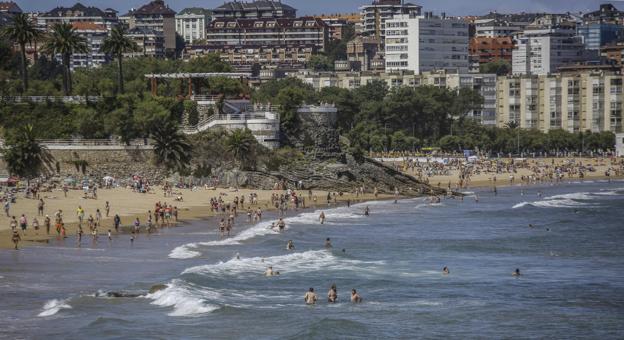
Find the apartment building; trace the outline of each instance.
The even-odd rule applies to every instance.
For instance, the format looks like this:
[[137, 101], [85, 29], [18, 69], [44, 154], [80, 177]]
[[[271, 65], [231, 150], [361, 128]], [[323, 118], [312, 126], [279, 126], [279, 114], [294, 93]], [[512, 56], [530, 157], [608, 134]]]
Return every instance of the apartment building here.
[[586, 14], [582, 17], [583, 22], [577, 26], [577, 34], [582, 37], [586, 49], [591, 50], [599, 50], [602, 46], [613, 43], [624, 39], [624, 12], [620, 11], [611, 4], [603, 4], [598, 11], [591, 12]]
[[162, 32], [151, 29], [138, 27], [134, 27], [127, 32], [127, 37], [131, 38], [137, 45], [137, 50], [133, 52], [125, 53], [124, 57], [145, 57], [143, 56], [161, 58], [165, 57], [165, 38]]
[[585, 50], [582, 38], [576, 35], [576, 22], [567, 21], [563, 18], [549, 15], [538, 19], [531, 25], [530, 25], [516, 38], [516, 46], [512, 53], [512, 66], [513, 74], [545, 75], [551, 73], [556, 72], [558, 67], [565, 65], [587, 60], [589, 56]]
[[77, 2], [73, 7], [57, 7], [47, 12], [41, 14], [36, 17], [38, 27], [44, 31], [48, 31], [55, 23], [69, 23], [71, 24], [85, 22], [106, 27], [109, 31], [118, 22], [117, 13], [114, 9], [109, 8], [102, 10], [96, 7], [87, 7]]
[[211, 19], [211, 13], [209, 10], [202, 8], [186, 8], [175, 15], [176, 31], [184, 40], [188, 44], [192, 44], [198, 41], [205, 40], [206, 38], [206, 29]]
[[385, 62], [387, 71], [412, 71], [416, 73], [438, 70], [454, 71], [460, 73], [467, 73], [469, 64], [468, 59], [468, 23], [462, 20], [442, 16], [437, 17], [428, 12], [424, 16], [398, 15], [391, 19], [386, 19]]
[[390, 89], [401, 86], [417, 87], [422, 86], [433, 86], [451, 89], [470, 88], [481, 94], [484, 99], [484, 103], [481, 108], [466, 113], [467, 117], [475, 120], [485, 125], [494, 126], [496, 122], [496, 74], [465, 74], [449, 73], [443, 70], [418, 74], [409, 71], [391, 72], [316, 72], [305, 70], [292, 75], [319, 90], [326, 87], [337, 87], [352, 90], [378, 80], [385, 82]]
[[470, 59], [480, 64], [503, 60], [509, 62], [511, 65], [512, 57], [512, 53], [514, 46], [513, 38], [509, 36], [499, 36], [497, 37], [476, 37], [471, 39], [470, 42], [469, 51]]
[[[347, 43], [347, 60], [351, 65], [355, 65], [358, 70], [365, 71], [376, 70], [375, 61], [379, 59], [378, 54], [381, 48], [381, 41], [373, 37], [366, 37], [358, 36]], [[385, 63], [381, 60], [381, 61], [385, 68]]]
[[523, 26], [505, 20], [494, 18], [486, 18], [484, 19], [478, 19], [474, 20], [473, 24], [475, 29], [474, 33], [474, 37], [479, 38], [486, 38], [509, 37], [521, 31]]
[[386, 20], [391, 19], [396, 15], [408, 15], [417, 16], [421, 14], [421, 6], [410, 3], [403, 0], [375, 0], [369, 5], [360, 6], [360, 12], [361, 20], [357, 28], [359, 33], [365, 36], [375, 37], [383, 42], [385, 38]]
[[282, 18], [295, 18], [297, 10], [294, 8], [279, 1], [271, 0], [259, 0], [250, 2], [234, 1], [227, 2], [213, 10], [213, 15], [215, 19], [226, 19], [230, 18], [253, 19]]
[[22, 9], [15, 2], [11, 1], [4, 1], [0, 2], [0, 13], [4, 13], [9, 15], [13, 15], [23, 13]]
[[130, 29], [138, 28], [139, 31], [148, 32], [154, 31], [161, 32], [164, 38], [164, 46], [165, 50], [172, 51], [176, 49], [176, 35], [175, 16], [176, 12], [171, 9], [163, 0], [155, 0], [144, 5], [137, 9], [132, 9], [127, 13], [119, 18], [121, 21], [128, 25]]
[[83, 67], [98, 67], [111, 61], [111, 57], [100, 51], [101, 46], [108, 35], [108, 31], [105, 25], [97, 24], [90, 22], [75, 22], [72, 24], [77, 34], [85, 38], [87, 45], [88, 53], [76, 53], [72, 54], [70, 62], [72, 69]]
[[598, 132], [605, 131], [622, 132], [622, 124], [624, 108], [624, 96], [622, 92], [623, 77], [619, 69], [607, 66], [597, 67], [577, 67], [563, 68], [561, 73], [546, 75], [521, 75], [506, 77], [499, 77], [497, 83], [497, 126], [503, 127], [509, 122], [517, 122], [521, 128], [537, 129], [545, 132], [554, 129], [561, 129], [571, 132], [589, 131]]

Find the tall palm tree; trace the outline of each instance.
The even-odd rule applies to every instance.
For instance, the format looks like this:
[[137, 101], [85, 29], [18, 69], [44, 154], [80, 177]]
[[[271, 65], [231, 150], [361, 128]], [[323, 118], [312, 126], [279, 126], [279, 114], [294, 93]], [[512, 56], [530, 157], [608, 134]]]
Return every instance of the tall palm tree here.
[[233, 130], [226, 140], [226, 147], [229, 152], [240, 162], [242, 168], [245, 168], [253, 157], [255, 152], [254, 148], [256, 142], [255, 138], [248, 129], [237, 129]]
[[192, 147], [189, 143], [185, 135], [182, 134], [175, 123], [167, 120], [159, 123], [152, 131], [151, 136], [154, 142], [154, 151], [156, 163], [165, 167], [168, 172], [173, 170], [178, 172], [187, 169], [190, 164], [192, 156]]
[[101, 51], [117, 58], [118, 64], [118, 93], [124, 93], [122, 63], [123, 53], [135, 51], [138, 49], [137, 44], [132, 40], [126, 36], [127, 31], [124, 26], [120, 25], [113, 28], [110, 35], [104, 41], [101, 47]]
[[35, 41], [41, 36], [41, 32], [37, 30], [35, 24], [27, 14], [19, 13], [14, 15], [12, 23], [3, 29], [2, 34], [8, 40], [19, 45], [20, 46], [21, 64], [20, 70], [22, 77], [22, 81], [24, 85], [24, 89], [28, 90], [28, 80], [26, 60], [26, 45]]
[[70, 23], [57, 23], [52, 27], [52, 31], [48, 36], [42, 49], [53, 57], [58, 54], [60, 54], [62, 58], [62, 63], [64, 67], [63, 82], [64, 94], [69, 96], [72, 90], [71, 69], [70, 61], [72, 53], [87, 53], [88, 50], [86, 40], [85, 38], [79, 35]]
[[8, 134], [6, 141], [6, 146], [3, 151], [3, 157], [10, 174], [25, 178], [29, 180], [36, 177], [53, 172], [54, 158], [46, 148], [38, 143], [35, 138], [35, 134], [32, 125], [26, 125]]

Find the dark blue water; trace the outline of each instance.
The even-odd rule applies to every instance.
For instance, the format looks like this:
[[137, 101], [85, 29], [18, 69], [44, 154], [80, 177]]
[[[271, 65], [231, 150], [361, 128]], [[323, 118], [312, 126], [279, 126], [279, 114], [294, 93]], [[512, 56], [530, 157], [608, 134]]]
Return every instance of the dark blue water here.
[[[213, 222], [196, 222], [189, 226], [164, 230], [158, 235], [141, 235], [131, 248], [127, 235], [93, 245], [86, 242], [77, 250], [74, 240], [53, 242], [51, 246], [0, 252], [0, 338], [130, 339], [243, 338], [417, 338], [624, 338], [624, 205], [624, 182], [588, 182], [551, 186], [499, 189], [498, 197], [486, 191], [479, 192], [479, 204], [471, 197], [431, 205], [420, 199], [362, 204], [350, 207], [324, 208], [329, 223], [318, 225], [318, 211], [291, 212], [286, 232], [279, 234], [266, 229], [271, 219], [256, 225], [239, 221], [234, 237], [220, 241]], [[141, 298], [104, 298], [94, 296], [99, 290], [143, 293], [156, 283], [166, 283], [169, 288]], [[313, 286], [319, 295], [318, 306], [305, 306], [302, 295]], [[327, 289], [335, 283], [338, 288], [339, 304], [326, 304]], [[351, 288], [356, 288], [365, 302], [353, 305], [348, 299]], [[275, 277], [262, 276], [268, 264], [282, 275]], [[326, 237], [330, 237], [334, 247], [329, 251], [322, 246]], [[286, 251], [287, 240], [294, 240], [295, 251]], [[362, 216], [365, 205], [370, 205], [371, 217]], [[441, 275], [444, 265], [450, 268], [450, 275]], [[510, 275], [518, 267], [523, 276]]]

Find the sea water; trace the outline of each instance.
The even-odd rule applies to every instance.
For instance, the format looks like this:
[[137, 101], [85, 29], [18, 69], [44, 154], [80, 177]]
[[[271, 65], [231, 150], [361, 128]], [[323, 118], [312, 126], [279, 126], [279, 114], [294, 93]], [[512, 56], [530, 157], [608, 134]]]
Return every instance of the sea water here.
[[[186, 227], [165, 229], [154, 235], [140, 234], [132, 246], [127, 234], [93, 243], [85, 237], [79, 248], [75, 239], [52, 240], [50, 245], [0, 252], [0, 338], [78, 339], [313, 338], [624, 338], [624, 182], [593, 182], [498, 189], [498, 196], [487, 190], [473, 190], [480, 197], [477, 203], [471, 193], [463, 199], [447, 199], [436, 205], [421, 199], [360, 203], [347, 207], [320, 206], [304, 211], [288, 211], [286, 231], [280, 233], [267, 228], [276, 216], [270, 214], [260, 223], [247, 223], [241, 214], [230, 238], [220, 238], [215, 220], [194, 222]], [[312, 286], [318, 294], [318, 305], [306, 307], [302, 296]], [[339, 303], [327, 304], [327, 290], [336, 283]], [[365, 301], [360, 304], [349, 303], [350, 289], [356, 288]], [[143, 295], [135, 298], [101, 297], [111, 291]], [[166, 288], [148, 295], [150, 286], [165, 283]], [[268, 265], [280, 276], [262, 276]], [[286, 251], [287, 240], [293, 240], [296, 250]], [[322, 225], [317, 221], [321, 210], [328, 220]], [[330, 250], [323, 246], [328, 236], [334, 246]], [[523, 273], [519, 278], [510, 274], [517, 268]], [[450, 269], [450, 275], [442, 275], [444, 265]], [[366, 205], [371, 211], [370, 216], [363, 216]]]

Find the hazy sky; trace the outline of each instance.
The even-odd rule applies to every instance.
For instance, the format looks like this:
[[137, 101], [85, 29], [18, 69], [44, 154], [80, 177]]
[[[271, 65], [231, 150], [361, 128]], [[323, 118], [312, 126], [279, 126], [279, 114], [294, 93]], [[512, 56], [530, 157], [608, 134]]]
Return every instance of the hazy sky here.
[[[444, 11], [450, 15], [472, 15], [485, 14], [491, 11], [506, 12], [557, 12], [562, 13], [594, 10], [598, 8], [601, 3], [609, 2], [624, 10], [624, 1], [576, 0], [421, 0], [417, 1], [407, 0], [405, 1], [421, 5], [428, 11], [440, 12]], [[372, 0], [281, 0], [298, 9], [300, 15], [343, 12], [355, 12], [360, 5], [372, 2]], [[70, 6], [76, 3], [76, 0], [15, 0], [24, 11], [47, 11], [57, 6]], [[80, 0], [82, 4], [103, 8], [110, 7], [124, 13], [132, 7], [137, 8], [149, 0]], [[178, 11], [186, 7], [195, 6], [209, 8], [213, 8], [223, 4], [225, 0], [165, 0], [171, 8]]]

